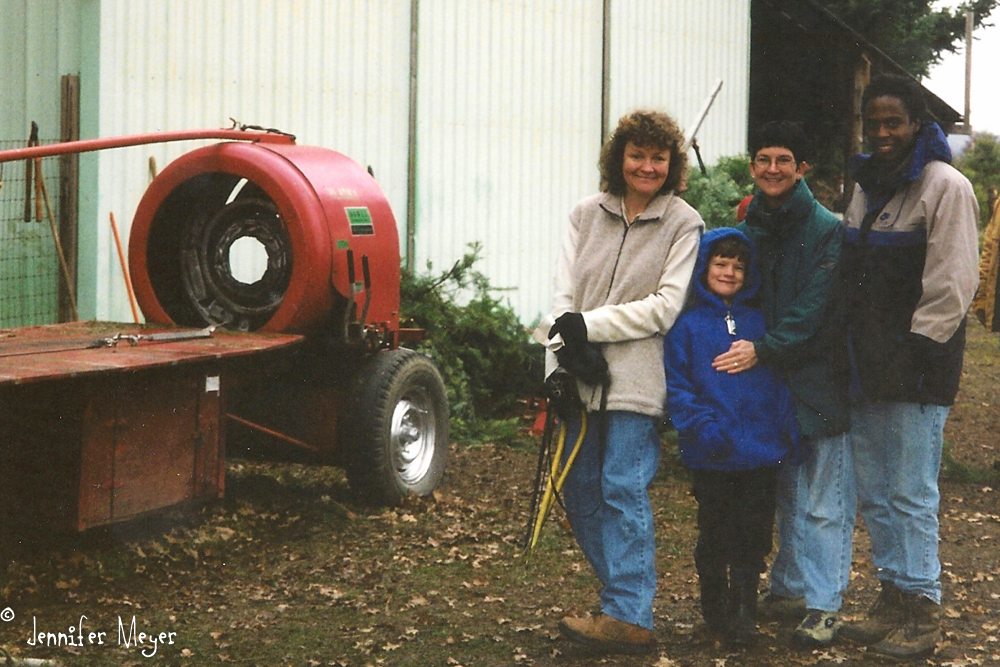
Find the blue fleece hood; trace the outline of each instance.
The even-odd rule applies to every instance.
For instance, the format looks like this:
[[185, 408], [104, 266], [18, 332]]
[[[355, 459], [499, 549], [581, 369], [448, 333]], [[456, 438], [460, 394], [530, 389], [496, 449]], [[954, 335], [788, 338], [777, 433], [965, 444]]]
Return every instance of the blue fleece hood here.
[[705, 278], [712, 249], [718, 241], [728, 238], [737, 238], [748, 244], [750, 248], [750, 258], [745, 270], [744, 286], [735, 296], [733, 305], [739, 304], [753, 297], [760, 288], [761, 281], [756, 265], [756, 250], [753, 243], [743, 232], [731, 227], [722, 227], [707, 231], [703, 236], [700, 243], [692, 284], [698, 301], [726, 309], [727, 307], [720, 297], [709, 291], [705, 283]]

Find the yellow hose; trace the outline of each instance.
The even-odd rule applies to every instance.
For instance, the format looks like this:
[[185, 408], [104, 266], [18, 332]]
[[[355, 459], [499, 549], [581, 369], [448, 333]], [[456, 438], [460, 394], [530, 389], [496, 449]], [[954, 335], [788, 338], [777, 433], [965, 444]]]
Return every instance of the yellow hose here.
[[541, 500], [530, 544], [528, 550], [532, 550], [535, 546], [540, 535], [542, 527], [550, 511], [556, 495], [561, 491], [567, 475], [581, 447], [586, 434], [587, 424], [586, 410], [581, 410], [580, 433], [564, 467], [560, 470], [560, 462], [565, 443], [567, 432], [565, 422], [560, 422], [560, 430], [556, 450], [553, 456], [550, 473], [547, 478], [545, 491]]

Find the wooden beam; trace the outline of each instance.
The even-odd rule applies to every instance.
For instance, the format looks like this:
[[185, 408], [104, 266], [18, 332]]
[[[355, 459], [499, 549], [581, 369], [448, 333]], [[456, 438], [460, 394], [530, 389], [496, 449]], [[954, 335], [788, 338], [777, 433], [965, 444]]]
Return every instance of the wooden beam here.
[[[79, 158], [77, 154], [61, 155], [59, 161], [59, 238], [65, 254], [68, 273], [74, 283], [72, 292], [76, 293], [78, 249], [78, 212]], [[61, 82], [61, 117], [60, 142], [75, 141], [80, 138], [80, 84], [78, 75], [63, 75]], [[64, 322], [74, 319], [71, 291], [60, 281], [59, 298], [59, 321]]]

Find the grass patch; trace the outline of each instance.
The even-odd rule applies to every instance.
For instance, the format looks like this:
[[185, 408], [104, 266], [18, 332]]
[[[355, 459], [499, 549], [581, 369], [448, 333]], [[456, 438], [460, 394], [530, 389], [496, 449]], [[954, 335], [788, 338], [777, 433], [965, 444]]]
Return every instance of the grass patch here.
[[939, 476], [940, 480], [957, 483], [1000, 485], [1000, 472], [995, 468], [971, 465], [964, 462], [955, 457], [951, 443], [945, 442], [943, 446], [941, 465]]

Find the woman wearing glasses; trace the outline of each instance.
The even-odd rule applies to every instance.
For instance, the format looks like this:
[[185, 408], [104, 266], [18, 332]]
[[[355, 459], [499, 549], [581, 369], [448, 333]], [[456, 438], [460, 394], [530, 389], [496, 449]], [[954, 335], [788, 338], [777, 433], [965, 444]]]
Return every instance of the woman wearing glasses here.
[[[765, 124], [752, 135], [750, 171], [759, 190], [747, 208], [745, 221], [738, 228], [750, 237], [758, 249], [758, 269], [762, 277], [761, 296], [767, 334], [755, 341], [738, 340], [712, 363], [718, 372], [739, 373], [761, 362], [772, 367], [785, 379], [794, 395], [802, 443], [801, 465], [785, 464], [780, 472], [777, 494], [777, 521], [780, 545], [771, 569], [769, 591], [760, 599], [762, 616], [786, 616], [798, 622], [791, 639], [798, 646], [814, 648], [831, 644], [839, 627], [838, 614], [850, 574], [856, 495], [848, 427], [846, 340], [834, 300], [843, 229], [838, 219], [815, 200], [804, 179], [808, 158], [805, 134], [797, 124], [782, 121]], [[756, 588], [758, 573], [747, 573], [746, 588]], [[750, 605], [754, 596], [745, 595], [740, 598]]]

